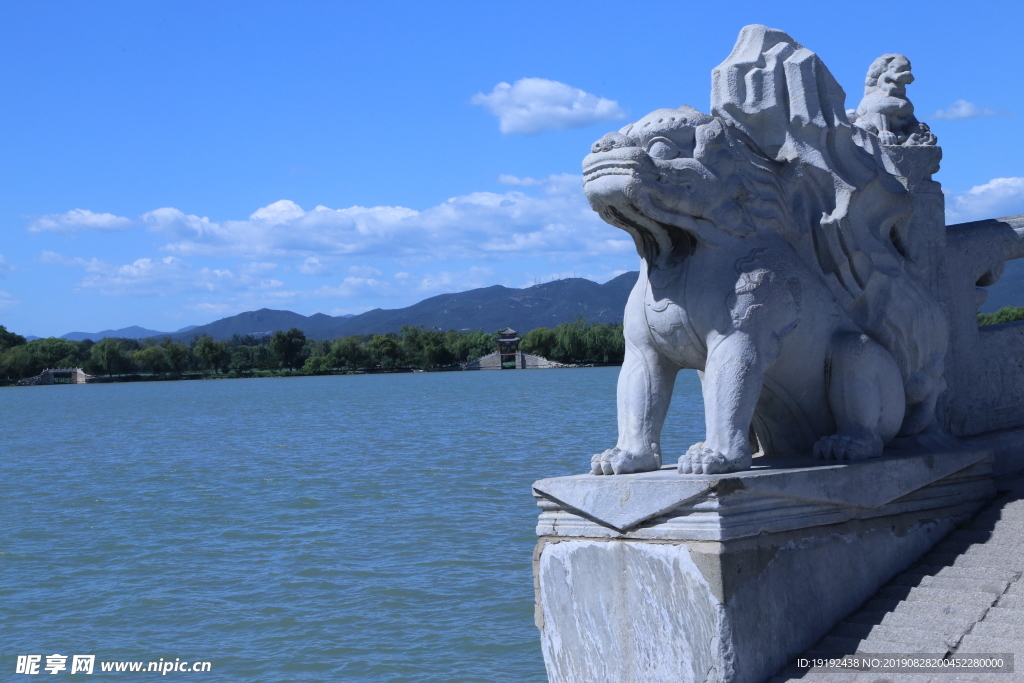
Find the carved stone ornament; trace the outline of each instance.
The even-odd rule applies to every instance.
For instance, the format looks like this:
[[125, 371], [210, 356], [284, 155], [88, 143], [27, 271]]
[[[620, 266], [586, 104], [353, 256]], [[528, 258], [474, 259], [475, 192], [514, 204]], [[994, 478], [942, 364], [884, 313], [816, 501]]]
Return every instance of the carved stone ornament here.
[[906, 86], [914, 81], [910, 62], [905, 56], [898, 54], [886, 54], [875, 60], [870, 67], [865, 80], [864, 97], [856, 110], [849, 111], [850, 119], [853, 124], [878, 136], [883, 145], [936, 145], [937, 139], [926, 124], [919, 122], [914, 115], [914, 107], [906, 95]]
[[[753, 453], [844, 460], [875, 458], [897, 436], [921, 440], [943, 438], [936, 414], [937, 399], [946, 387], [943, 375], [949, 332], [946, 316], [933, 290], [935, 274], [926, 256], [938, 226], [924, 230], [915, 221], [915, 189], [889, 145], [934, 145], [934, 137], [915, 118], [904, 88], [911, 80], [909, 60], [888, 54], [871, 67], [868, 91], [852, 125], [845, 109], [845, 94], [818, 56], [781, 31], [755, 25], [744, 27], [730, 56], [712, 72], [711, 115], [687, 106], [658, 110], [598, 140], [583, 163], [584, 189], [591, 205], [605, 221], [631, 234], [641, 259], [640, 275], [623, 316], [626, 352], [618, 383], [618, 443], [592, 459], [593, 474], [618, 474], [658, 470], [662, 464], [660, 436], [678, 370], [688, 368], [701, 371], [707, 436], [679, 458], [679, 473], [714, 474], [750, 469]], [[940, 150], [918, 148], [928, 156], [926, 178], [937, 166]]]

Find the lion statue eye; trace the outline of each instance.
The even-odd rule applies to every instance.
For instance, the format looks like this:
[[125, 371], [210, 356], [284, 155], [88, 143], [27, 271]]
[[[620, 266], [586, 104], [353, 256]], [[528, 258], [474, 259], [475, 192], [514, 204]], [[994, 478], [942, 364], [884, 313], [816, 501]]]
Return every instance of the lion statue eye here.
[[679, 156], [681, 152], [677, 146], [665, 138], [655, 138], [648, 143], [647, 152], [652, 158], [663, 160], [673, 159]]

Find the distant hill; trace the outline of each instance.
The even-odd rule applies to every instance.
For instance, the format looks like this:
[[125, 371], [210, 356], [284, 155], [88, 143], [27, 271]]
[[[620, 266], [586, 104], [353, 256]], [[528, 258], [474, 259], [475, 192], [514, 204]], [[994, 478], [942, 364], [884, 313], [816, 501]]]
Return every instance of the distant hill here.
[[132, 326], [116, 330], [106, 330], [94, 333], [82, 332], [71, 332], [61, 336], [61, 338], [72, 341], [83, 341], [89, 339], [96, 341], [110, 337], [140, 339], [156, 336], [166, 335], [170, 333], [151, 330], [137, 326]]
[[628, 272], [602, 284], [581, 278], [563, 279], [522, 289], [509, 288], [498, 285], [455, 294], [438, 295], [402, 309], [375, 309], [362, 314], [334, 317], [319, 313], [308, 317], [288, 311], [265, 309], [243, 313], [184, 331], [173, 333], [156, 333], [150, 336], [167, 336], [180, 341], [187, 341], [198, 335], [207, 334], [218, 340], [230, 339], [234, 335], [264, 335], [294, 327], [301, 329], [310, 338], [327, 339], [354, 334], [363, 335], [398, 331], [402, 325], [419, 326], [427, 328], [494, 331], [509, 326], [524, 332], [540, 327], [552, 327], [572, 320], [581, 315], [589, 322], [619, 323], [630, 291], [638, 276], [638, 272]]
[[[96, 341], [106, 338], [144, 339], [149, 337], [174, 335], [175, 333], [151, 330], [137, 326], [132, 326], [116, 330], [106, 330], [94, 333], [82, 332], [71, 332], [61, 336], [61, 338], [72, 341], [83, 341], [89, 339]], [[197, 326], [189, 326], [176, 331], [182, 333], [195, 328]]]
[[[508, 326], [525, 333], [538, 327], [552, 327], [582, 316], [589, 322], [619, 323], [630, 291], [638, 275], [636, 271], [623, 274], [603, 284], [580, 278], [564, 279], [520, 289], [510, 288], [498, 285], [454, 294], [442, 294], [401, 309], [376, 309], [357, 315], [330, 316], [318, 313], [308, 317], [289, 311], [265, 309], [243, 313], [200, 326], [188, 326], [174, 332], [161, 332], [136, 326], [94, 333], [70, 332], [61, 338], [76, 341], [113, 337], [127, 338], [168, 337], [180, 341], [189, 341], [196, 336], [207, 334], [218, 340], [230, 339], [234, 334], [261, 336], [296, 327], [313, 339], [328, 339], [354, 334], [364, 335], [397, 331], [403, 325], [426, 328], [493, 331]], [[989, 298], [981, 308], [981, 312], [992, 312], [1004, 306], [1024, 306], [1024, 259], [1007, 262], [1003, 277], [989, 288]]]

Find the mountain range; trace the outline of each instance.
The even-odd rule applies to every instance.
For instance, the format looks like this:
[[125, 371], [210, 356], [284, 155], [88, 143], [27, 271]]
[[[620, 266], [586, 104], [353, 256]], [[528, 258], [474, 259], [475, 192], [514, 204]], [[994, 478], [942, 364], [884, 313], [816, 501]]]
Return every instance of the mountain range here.
[[[132, 326], [116, 330], [105, 330], [97, 333], [79, 332], [71, 332], [61, 336], [61, 338], [72, 341], [83, 341], [87, 339], [98, 341], [103, 338], [108, 337], [139, 339], [158, 336], [167, 336], [175, 333], [164, 332], [151, 330], [138, 326]], [[195, 328], [195, 325], [182, 328], [176, 333], [183, 333]]]
[[[217, 340], [229, 339], [235, 334], [260, 336], [296, 327], [313, 339], [335, 338], [352, 334], [364, 335], [399, 331], [402, 325], [432, 329], [481, 330], [492, 331], [509, 326], [523, 333], [538, 327], [553, 327], [582, 315], [588, 322], [619, 323], [630, 291], [638, 275], [635, 271], [622, 274], [603, 284], [580, 278], [562, 279], [521, 289], [509, 288], [498, 285], [459, 293], [438, 295], [402, 309], [375, 309], [358, 315], [330, 316], [319, 313], [309, 316], [287, 311], [267, 309], [246, 312], [199, 326], [188, 326], [173, 332], [162, 332], [136, 326], [94, 333], [74, 332], [63, 335], [64, 339], [78, 341], [108, 337], [132, 338], [167, 337], [179, 341], [189, 341], [196, 336], [207, 334]], [[1008, 262], [1001, 280], [988, 288], [990, 296], [980, 311], [992, 312], [1004, 306], [1024, 306], [1024, 259]]]
[[160, 332], [136, 326], [94, 333], [72, 332], [62, 338], [76, 341], [114, 337], [130, 338], [167, 337], [177, 341], [187, 341], [205, 333], [217, 340], [229, 340], [234, 334], [260, 336], [296, 327], [313, 339], [330, 339], [354, 334], [363, 335], [398, 331], [404, 325], [444, 330], [482, 330], [490, 332], [509, 326], [523, 333], [539, 327], [553, 327], [582, 315], [588, 322], [621, 323], [626, 300], [639, 274], [635, 271], [622, 274], [603, 284], [580, 278], [563, 279], [519, 289], [497, 285], [459, 293], [438, 295], [402, 309], [374, 309], [358, 315], [331, 316], [320, 313], [308, 316], [288, 311], [265, 309], [243, 313], [200, 326], [191, 326], [172, 332]]

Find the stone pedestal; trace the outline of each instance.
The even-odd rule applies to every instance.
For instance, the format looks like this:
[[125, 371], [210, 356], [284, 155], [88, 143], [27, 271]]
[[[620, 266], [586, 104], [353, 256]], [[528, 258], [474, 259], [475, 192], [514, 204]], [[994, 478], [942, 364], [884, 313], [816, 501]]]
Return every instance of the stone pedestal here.
[[898, 572], [906, 568], [993, 494], [990, 451], [978, 450], [919, 455], [895, 455], [853, 464], [756, 459], [752, 471], [723, 475], [678, 475], [673, 467], [645, 474], [610, 476], [579, 475], [541, 480], [533, 486], [541, 510], [535, 555], [536, 613], [549, 680], [556, 683], [734, 681], [761, 682], [806, 649]]

